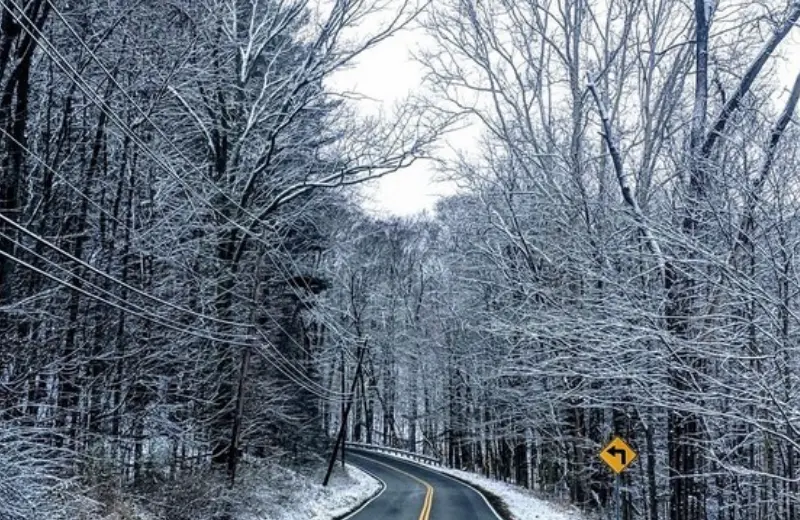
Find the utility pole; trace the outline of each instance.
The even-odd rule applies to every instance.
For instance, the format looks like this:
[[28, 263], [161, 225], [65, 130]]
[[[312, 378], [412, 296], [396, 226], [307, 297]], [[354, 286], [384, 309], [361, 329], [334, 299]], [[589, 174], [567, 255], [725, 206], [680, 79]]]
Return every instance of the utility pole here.
[[[344, 396], [345, 394], [345, 386], [346, 370], [345, 357], [344, 346], [342, 346], [341, 353], [341, 395]], [[346, 432], [345, 428], [345, 432], [341, 439], [341, 445], [342, 452], [341, 461], [343, 469], [345, 466], [345, 452]], [[344, 400], [342, 400], [341, 407], [341, 416], [342, 418], [346, 417], [346, 405]]]
[[344, 408], [339, 431], [323, 482], [323, 486], [327, 486], [337, 457], [340, 446], [344, 457], [344, 447], [348, 415], [351, 408], [356, 384], [361, 371], [364, 354], [366, 350], [366, 341], [358, 347], [358, 358], [356, 370], [351, 382], [350, 390]]

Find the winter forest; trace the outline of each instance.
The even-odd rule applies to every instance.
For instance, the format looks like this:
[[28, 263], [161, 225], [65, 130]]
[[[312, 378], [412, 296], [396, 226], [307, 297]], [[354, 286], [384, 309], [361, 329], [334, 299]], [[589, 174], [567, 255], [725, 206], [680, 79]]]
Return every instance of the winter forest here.
[[[800, 516], [800, 135], [796, 111], [800, 90], [797, 74], [800, 2], [790, 0], [0, 0], [0, 520], [105, 518], [134, 498], [151, 504], [152, 519], [222, 519], [228, 498], [260, 463], [314, 474], [326, 465], [347, 402], [353, 404], [345, 426], [347, 440], [395, 447], [443, 458], [446, 464], [517, 484], [574, 505], [590, 517], [608, 518], [614, 477], [596, 456], [612, 435], [623, 435], [640, 452], [638, 462], [621, 479], [623, 520], [797, 520]], [[368, 115], [357, 109], [357, 94], [336, 89], [333, 78], [400, 31], [417, 31], [431, 42], [414, 57], [426, 71], [422, 85], [390, 110]], [[426, 160], [460, 189], [439, 201], [434, 212], [412, 218], [376, 215], [361, 208], [360, 185]], [[445, 142], [467, 126], [479, 136], [466, 153], [445, 154]], [[115, 518], [139, 520], [132, 510]]]

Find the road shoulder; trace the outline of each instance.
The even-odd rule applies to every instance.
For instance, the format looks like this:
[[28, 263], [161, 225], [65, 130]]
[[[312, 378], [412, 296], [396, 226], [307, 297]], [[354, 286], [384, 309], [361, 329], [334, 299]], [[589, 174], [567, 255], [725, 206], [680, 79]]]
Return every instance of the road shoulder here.
[[356, 467], [348, 463], [347, 466], [348, 472], [361, 472], [364, 476], [373, 480], [379, 484], [377, 488], [369, 495], [361, 498], [357, 503], [351, 506], [348, 510], [334, 514], [331, 520], [346, 520], [352, 517], [368, 506], [372, 502], [378, 498], [386, 489], [386, 485], [380, 478], [366, 470]]

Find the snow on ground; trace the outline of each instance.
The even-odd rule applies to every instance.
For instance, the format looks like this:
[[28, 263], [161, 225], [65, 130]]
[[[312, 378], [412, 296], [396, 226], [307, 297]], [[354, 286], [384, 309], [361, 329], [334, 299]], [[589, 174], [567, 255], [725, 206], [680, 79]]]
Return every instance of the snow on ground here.
[[165, 484], [155, 491], [134, 499], [129, 496], [120, 497], [119, 501], [106, 508], [107, 513], [100, 515], [87, 515], [79, 518], [95, 520], [265, 520], [334, 520], [356, 509], [380, 491], [382, 483], [350, 464], [344, 468], [337, 464], [327, 487], [322, 486], [325, 469], [324, 462], [293, 469], [272, 461], [243, 464], [232, 489], [224, 474], [207, 472], [189, 475], [172, 485]]
[[509, 511], [516, 520], [578, 520], [582, 517], [575, 511], [570, 511], [566, 507], [549, 502], [536, 497], [531, 491], [516, 485], [498, 481], [469, 472], [445, 468], [433, 468], [439, 471], [451, 475], [468, 482], [499, 497], [506, 505]]
[[280, 477], [280, 486], [268, 485], [259, 493], [254, 493], [246, 506], [237, 516], [237, 520], [332, 520], [340, 517], [357, 508], [367, 500], [379, 492], [381, 485], [377, 480], [354, 466], [347, 465], [344, 472], [338, 464], [327, 487], [323, 487], [320, 479], [312, 479], [283, 468], [283, 473]]
[[537, 497], [532, 491], [522, 487], [488, 478], [474, 473], [419, 462], [408, 457], [392, 453], [382, 452], [383, 454], [405, 459], [439, 472], [450, 475], [467, 482], [500, 498], [515, 520], [584, 520], [583, 516], [577, 511], [568, 506], [553, 503]]

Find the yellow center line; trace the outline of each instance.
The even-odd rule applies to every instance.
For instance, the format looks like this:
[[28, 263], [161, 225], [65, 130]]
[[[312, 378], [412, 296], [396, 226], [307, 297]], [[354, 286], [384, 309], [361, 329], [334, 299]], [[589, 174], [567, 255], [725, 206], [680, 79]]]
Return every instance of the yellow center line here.
[[433, 492], [433, 487], [426, 482], [422, 481], [426, 487], [426, 495], [422, 510], [420, 514], [419, 520], [429, 520], [430, 512], [432, 504]]
[[373, 462], [405, 475], [416, 481], [424, 486], [426, 490], [426, 494], [421, 512], [418, 520], [429, 520], [430, 512], [432, 505], [433, 494], [434, 490], [433, 486], [424, 480], [403, 470], [368, 457], [363, 457]]

